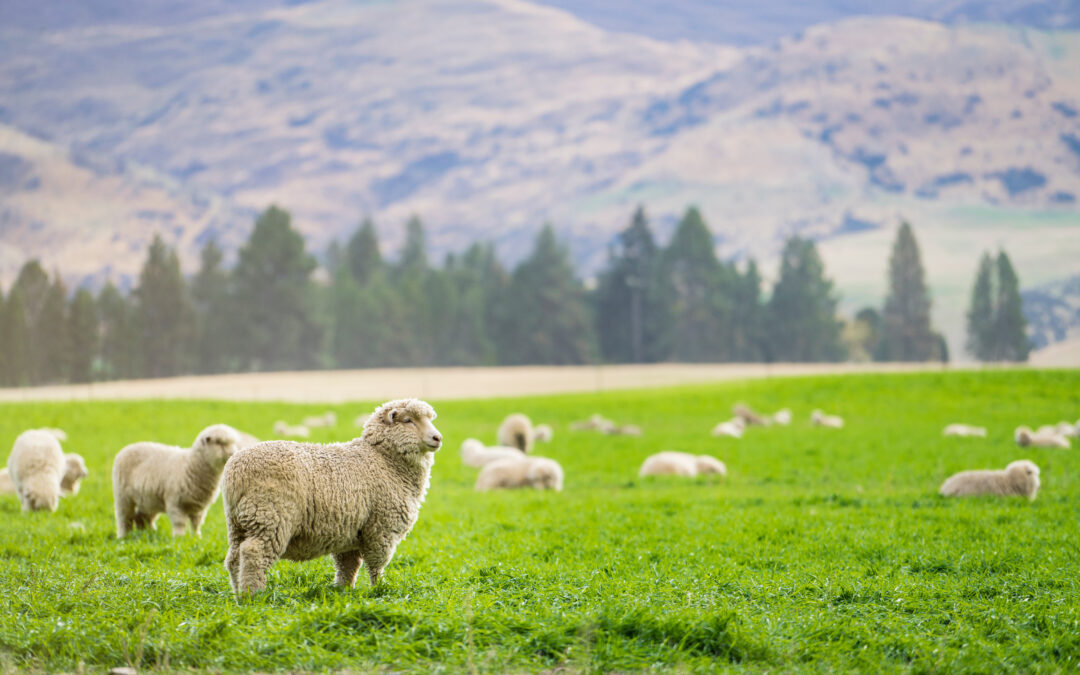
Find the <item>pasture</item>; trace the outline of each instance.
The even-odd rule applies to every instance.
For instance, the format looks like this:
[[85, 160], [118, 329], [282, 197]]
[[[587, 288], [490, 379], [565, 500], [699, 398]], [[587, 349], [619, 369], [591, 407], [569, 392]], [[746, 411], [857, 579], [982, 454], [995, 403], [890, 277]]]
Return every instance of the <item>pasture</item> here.
[[[297, 421], [328, 406], [200, 401], [13, 403], [0, 405], [0, 438], [5, 458], [18, 431], [56, 425], [70, 434], [64, 450], [83, 454], [91, 471], [78, 495], [64, 499], [56, 513], [21, 514], [15, 496], [0, 494], [0, 670], [72, 671], [126, 665], [145, 669], [235, 671], [379, 669], [414, 672], [790, 671], [1075, 671], [1080, 668], [1080, 451], [1015, 447], [1012, 429], [1080, 417], [1080, 371], [987, 371], [785, 378], [633, 391], [433, 403], [446, 444], [438, 454], [426, 505], [378, 588], [335, 589], [330, 559], [274, 565], [264, 594], [238, 605], [221, 564], [227, 548], [221, 500], [212, 507], [201, 538], [170, 538], [164, 515], [156, 531], [115, 540], [110, 477], [111, 457], [126, 443], [151, 439], [189, 446], [200, 428], [219, 421], [266, 438], [275, 419]], [[566, 471], [565, 492], [472, 492], [476, 470], [461, 465], [457, 449], [468, 435], [492, 444], [501, 417], [516, 410], [555, 427], [555, 440], [535, 452], [558, 459]], [[999, 468], [1024, 457], [1041, 466], [1043, 487], [1037, 499], [939, 498], [935, 490], [948, 475], [963, 469]], [[728, 479], [638, 479], [637, 470], [645, 456], [667, 448], [717, 456], [728, 465]], [[796, 414], [792, 426], [748, 430], [742, 440], [711, 438], [708, 431], [740, 400], [765, 413], [787, 406]], [[595, 412], [644, 427], [644, 437], [610, 437], [568, 430], [569, 423]], [[375, 401], [336, 406], [338, 428], [313, 431], [313, 441], [343, 440], [353, 436], [352, 417], [373, 408]], [[941, 429], [950, 421], [986, 425], [989, 439], [942, 438]], [[843, 430], [811, 428], [808, 413], [818, 407], [847, 418]]]

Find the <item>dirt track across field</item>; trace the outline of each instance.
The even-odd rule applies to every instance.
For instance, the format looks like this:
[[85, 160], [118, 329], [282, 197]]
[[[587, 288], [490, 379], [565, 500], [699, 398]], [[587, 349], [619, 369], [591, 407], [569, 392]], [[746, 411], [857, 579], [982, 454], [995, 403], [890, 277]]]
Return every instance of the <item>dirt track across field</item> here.
[[639, 365], [393, 369], [260, 373], [198, 376], [0, 390], [0, 401], [144, 399], [209, 399], [314, 403], [338, 403], [350, 401], [379, 401], [408, 396], [439, 400], [630, 389], [716, 381], [824, 374], [936, 371], [944, 369], [940, 364], [657, 364]]

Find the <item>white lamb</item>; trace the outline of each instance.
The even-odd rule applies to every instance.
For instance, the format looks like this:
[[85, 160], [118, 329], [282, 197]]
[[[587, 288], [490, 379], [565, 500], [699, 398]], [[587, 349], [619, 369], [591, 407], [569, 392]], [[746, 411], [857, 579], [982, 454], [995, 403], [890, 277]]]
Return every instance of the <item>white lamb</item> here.
[[[81, 480], [89, 474], [82, 456], [74, 453], [64, 454], [64, 472], [61, 479], [61, 495], [77, 494], [80, 487]], [[7, 468], [2, 468], [0, 472], [0, 493], [15, 493], [16, 491]]]
[[415, 398], [387, 402], [377, 409], [359, 438], [346, 443], [326, 445], [291, 441], [269, 441], [237, 453], [226, 467], [222, 487], [230, 547], [224, 563], [236, 595], [252, 594], [266, 587], [266, 571], [280, 558], [301, 561], [331, 555], [336, 569], [335, 585], [353, 587], [362, 560], [374, 586], [399, 545], [416, 522], [429, 485], [434, 453], [442, 446], [442, 436], [433, 424], [436, 414], [430, 405]]
[[473, 438], [468, 438], [461, 444], [461, 455], [463, 463], [468, 466], [480, 468], [492, 462], [504, 459], [520, 459], [524, 457], [523, 453], [516, 448], [504, 446], [495, 446], [485, 447], [481, 441]]
[[489, 463], [480, 471], [475, 484], [475, 490], [481, 492], [499, 489], [512, 489], [529, 487], [540, 490], [562, 491], [564, 477], [562, 468], [556, 461], [549, 458], [530, 456], [522, 456], [518, 458], [503, 459]]
[[665, 451], [651, 456], [646, 459], [639, 470], [639, 477], [655, 475], [672, 475], [692, 477], [702, 474], [717, 474], [723, 477], [727, 474], [726, 465], [716, 458], [706, 455], [694, 455], [687, 453], [671, 451]]
[[497, 441], [498, 445], [515, 447], [527, 454], [531, 452], [535, 441], [535, 434], [531, 420], [525, 414], [515, 413], [506, 417], [500, 426], [497, 433]]
[[304, 417], [302, 425], [311, 428], [331, 428], [337, 426], [337, 418], [335, 412], [328, 411], [322, 415]]
[[1035, 499], [1040, 486], [1040, 469], [1029, 460], [1019, 460], [1011, 463], [1003, 470], [984, 470], [960, 472], [948, 478], [942, 485], [939, 492], [942, 496], [968, 496], [973, 495], [1024, 496], [1031, 500]]
[[841, 417], [833, 415], [826, 415], [822, 410], [817, 409], [811, 412], [811, 420], [814, 425], [817, 426], [829, 428], [843, 428], [844, 424], [844, 421]]
[[237, 450], [241, 439], [235, 429], [223, 424], [216, 424], [201, 431], [190, 449], [152, 442], [141, 442], [126, 446], [115, 457], [113, 465], [113, 484], [117, 537], [122, 538], [133, 529], [154, 529], [157, 517], [164, 511], [171, 521], [173, 537], [185, 534], [189, 520], [194, 533], [198, 536], [208, 508], [218, 497], [221, 475], [227, 461]]
[[58, 439], [52, 434], [42, 430], [34, 429], [22, 433], [16, 440], [7, 463], [10, 479], [14, 489], [19, 497], [23, 511], [40, 510], [56, 511], [62, 490], [61, 483], [65, 468], [65, 459]]
[[1021, 426], [1016, 429], [1014, 436], [1016, 444], [1021, 447], [1033, 446], [1033, 447], [1056, 448], [1067, 449], [1072, 446], [1068, 438], [1055, 432], [1045, 432], [1041, 433], [1033, 432], [1029, 427]]
[[302, 437], [306, 438], [310, 436], [310, 430], [307, 426], [301, 425], [292, 425], [280, 420], [274, 423], [273, 431], [275, 435], [283, 437]]
[[717, 424], [711, 431], [711, 435], [718, 437], [729, 437], [738, 439], [742, 437], [745, 429], [745, 423], [742, 418], [737, 417], [730, 420]]
[[986, 428], [959, 423], [954, 423], [946, 426], [943, 431], [943, 435], [947, 437], [987, 437], [987, 432]]

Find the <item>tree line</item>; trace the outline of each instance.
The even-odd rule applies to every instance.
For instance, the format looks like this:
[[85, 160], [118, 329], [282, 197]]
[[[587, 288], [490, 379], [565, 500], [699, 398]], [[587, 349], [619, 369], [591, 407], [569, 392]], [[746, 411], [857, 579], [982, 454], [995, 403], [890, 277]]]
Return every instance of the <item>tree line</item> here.
[[[709, 229], [697, 208], [688, 208], [666, 247], [658, 243], [641, 206], [609, 248], [608, 262], [589, 289], [576, 276], [569, 252], [548, 224], [539, 231], [530, 254], [510, 271], [498, 261], [493, 244], [479, 242], [433, 266], [428, 257], [423, 224], [414, 216], [405, 226], [405, 244], [396, 260], [382, 257], [374, 224], [367, 219], [344, 244], [333, 243], [326, 252], [323, 275], [286, 211], [272, 206], [261, 214], [231, 269], [226, 268], [224, 252], [212, 241], [203, 246], [198, 272], [189, 279], [182, 272], [176, 251], [155, 236], [133, 289], [125, 295], [110, 281], [95, 295], [83, 287], [70, 294], [58, 272], [50, 276], [37, 260], [27, 261], [7, 295], [0, 293], [0, 384], [17, 385], [211, 373], [303, 369], [419, 366], [683, 362], [798, 362], [861, 359], [919, 361], [949, 359], [945, 341], [930, 325], [930, 299], [913, 229], [902, 223], [889, 262], [889, 292], [882, 309], [864, 308], [849, 322], [837, 317], [838, 295], [813, 242], [793, 235], [783, 247], [777, 281], [766, 299], [755, 260], [742, 265], [718, 259]], [[970, 353], [982, 360], [1026, 360], [1027, 346], [1016, 276], [1003, 251], [995, 264], [984, 255], [968, 316]]]

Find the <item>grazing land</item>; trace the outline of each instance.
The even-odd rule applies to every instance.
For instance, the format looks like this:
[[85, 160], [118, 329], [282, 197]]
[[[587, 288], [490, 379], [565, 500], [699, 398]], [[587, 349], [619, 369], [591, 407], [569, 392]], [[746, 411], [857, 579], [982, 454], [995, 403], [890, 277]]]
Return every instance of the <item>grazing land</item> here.
[[[201, 538], [170, 538], [167, 525], [116, 541], [109, 479], [112, 455], [128, 442], [150, 439], [189, 445], [202, 426], [221, 421], [266, 438], [275, 419], [293, 420], [328, 409], [326, 405], [203, 401], [81, 401], [0, 404], [0, 442], [9, 445], [25, 427], [58, 426], [70, 435], [65, 450], [83, 454], [91, 471], [79, 495], [63, 499], [57, 513], [21, 514], [14, 495], [0, 495], [0, 670], [69, 670], [129, 665], [143, 669], [322, 670], [383, 668], [409, 672], [674, 671], [1077, 671], [1080, 661], [1080, 450], [1016, 448], [1011, 430], [1080, 417], [1080, 371], [996, 371], [793, 377], [640, 390], [481, 400], [433, 401], [446, 444], [437, 457], [429, 499], [378, 588], [335, 589], [330, 560], [274, 565], [264, 594], [239, 605], [233, 598], [222, 563], [227, 548], [221, 502], [212, 507]], [[468, 435], [492, 443], [501, 417], [518, 410], [555, 427], [555, 439], [536, 450], [563, 463], [567, 481], [563, 493], [521, 492], [472, 493], [476, 471], [461, 465], [457, 448]], [[935, 494], [945, 477], [962, 469], [999, 468], [1024, 457], [1041, 466], [1043, 486], [1037, 500], [977, 498], [947, 501]], [[728, 479], [638, 479], [637, 470], [645, 456], [664, 449], [713, 454], [728, 463]], [[789, 406], [796, 415], [792, 426], [749, 430], [741, 440], [711, 438], [707, 432], [740, 400], [765, 413]], [[640, 438], [568, 431], [569, 423], [595, 412], [645, 428]], [[313, 430], [314, 441], [343, 440], [353, 435], [352, 418], [377, 402], [333, 405], [341, 424], [334, 430]], [[988, 439], [942, 438], [941, 429], [951, 421], [986, 425]], [[813, 407], [847, 418], [842, 430], [812, 428], [807, 420]]]

